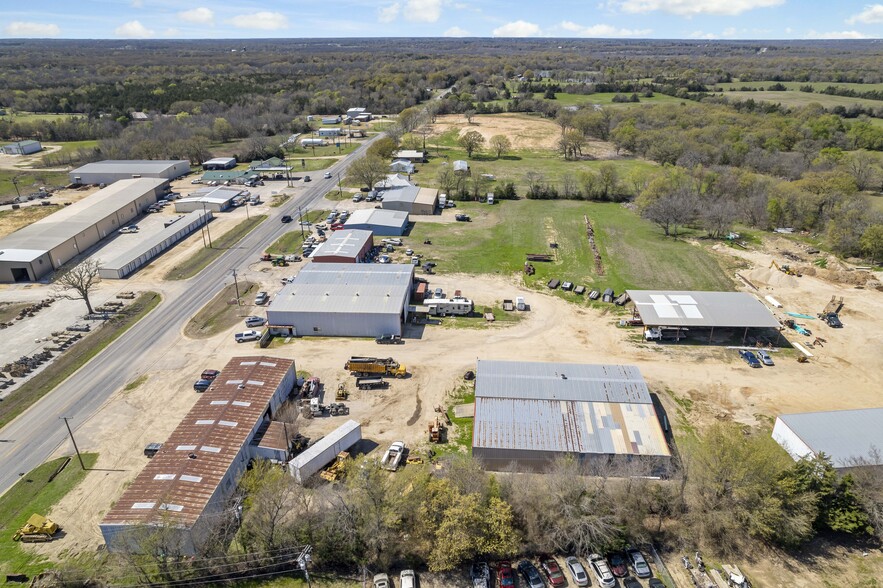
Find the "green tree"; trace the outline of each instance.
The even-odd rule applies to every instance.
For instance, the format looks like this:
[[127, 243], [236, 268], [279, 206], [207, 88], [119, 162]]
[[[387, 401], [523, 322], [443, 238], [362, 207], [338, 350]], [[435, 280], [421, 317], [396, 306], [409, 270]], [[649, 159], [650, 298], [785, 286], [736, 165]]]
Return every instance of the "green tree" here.
[[474, 152], [480, 149], [485, 144], [485, 139], [481, 133], [473, 130], [461, 135], [458, 140], [458, 144], [467, 152], [467, 156], [471, 158]]
[[368, 149], [368, 153], [385, 160], [391, 158], [398, 148], [395, 141], [389, 137], [382, 137], [374, 142]]
[[388, 167], [384, 160], [375, 155], [368, 154], [364, 157], [359, 159], [350, 165], [347, 175], [347, 180], [352, 183], [365, 186], [370, 189], [386, 176], [388, 172]]
[[489, 145], [496, 155], [497, 159], [512, 149], [512, 144], [509, 138], [504, 135], [495, 135], [489, 139]]
[[883, 224], [871, 224], [863, 233], [860, 240], [862, 251], [871, 258], [872, 262], [876, 264], [883, 258]]

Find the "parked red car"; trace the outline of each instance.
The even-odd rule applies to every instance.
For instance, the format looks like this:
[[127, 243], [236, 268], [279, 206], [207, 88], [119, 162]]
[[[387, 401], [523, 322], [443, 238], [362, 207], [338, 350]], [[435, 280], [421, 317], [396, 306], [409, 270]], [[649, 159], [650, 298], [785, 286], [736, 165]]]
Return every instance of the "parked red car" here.
[[514, 588], [515, 584], [515, 574], [510, 561], [502, 561], [498, 564], [497, 577], [498, 575], [499, 588]]
[[566, 579], [556, 560], [550, 556], [544, 555], [540, 557], [541, 567], [548, 579], [552, 587], [557, 588], [566, 585]]

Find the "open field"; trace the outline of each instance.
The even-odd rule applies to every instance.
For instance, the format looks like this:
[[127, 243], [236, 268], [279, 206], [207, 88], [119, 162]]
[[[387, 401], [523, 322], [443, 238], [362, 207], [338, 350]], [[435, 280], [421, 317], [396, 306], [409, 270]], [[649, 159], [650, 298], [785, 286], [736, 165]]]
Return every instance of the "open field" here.
[[818, 92], [832, 86], [839, 88], [854, 90], [858, 92], [867, 91], [878, 91], [883, 90], [883, 83], [871, 83], [867, 84], [855, 83], [831, 82], [792, 82], [758, 81], [748, 82], [734, 81], [736, 82], [716, 84], [712, 87], [721, 88], [726, 91], [737, 90], [744, 87], [755, 88], [768, 88], [773, 85], [780, 84], [785, 87], [790, 91], [799, 91], [800, 88], [806, 86], [812, 86], [815, 91]]
[[222, 251], [231, 248], [253, 229], [268, 217], [265, 215], [256, 215], [242, 221], [226, 232], [219, 236], [212, 237], [212, 247], [201, 249], [179, 265], [171, 269], [166, 275], [165, 280], [181, 280], [189, 278], [197, 274], [220, 255]]
[[[651, 104], [680, 103], [685, 101], [682, 99], [658, 93], [651, 97], [644, 97], [639, 95], [639, 102], [612, 102], [617, 93], [598, 93], [586, 95], [578, 94], [556, 93], [556, 103], [562, 106], [593, 104], [597, 104], [619, 108], [625, 108]], [[535, 94], [536, 99], [542, 98], [542, 94]], [[627, 92], [623, 95], [630, 96]]]
[[7, 115], [0, 117], [0, 119], [15, 122], [32, 122], [44, 120], [50, 121], [54, 120], [65, 119], [72, 117], [85, 117], [85, 114], [62, 114], [44, 113], [22, 112], [11, 112], [7, 111]]
[[0, 198], [5, 199], [4, 197], [13, 197], [17, 195], [16, 188], [12, 181], [13, 178], [17, 178], [18, 184], [18, 191], [23, 195], [35, 192], [42, 186], [49, 187], [66, 185], [68, 181], [68, 177], [66, 172], [49, 171], [40, 171], [9, 169], [0, 168]]
[[[185, 336], [195, 339], [205, 339], [227, 330], [241, 322], [245, 312], [241, 305], [243, 301], [253, 297], [257, 291], [256, 283], [244, 280], [236, 284], [227, 285], [188, 322], [184, 329]], [[240, 300], [240, 305], [236, 305], [237, 286]]]
[[56, 205], [43, 206], [39, 205], [33, 206], [24, 206], [16, 210], [0, 210], [0, 237], [6, 236], [41, 219], [46, 217], [60, 209], [60, 206]]
[[[427, 259], [438, 263], [436, 270], [441, 273], [458, 272], [473, 274], [518, 274], [522, 272], [526, 253], [552, 253], [558, 259], [552, 263], [534, 263], [537, 274], [524, 280], [533, 287], [541, 287], [552, 277], [601, 288], [612, 287], [617, 293], [627, 288], [711, 289], [732, 290], [733, 285], [713, 256], [703, 249], [685, 241], [663, 237], [660, 230], [621, 205], [609, 203], [591, 203], [568, 201], [522, 201], [505, 201], [493, 206], [470, 203], [458, 203], [458, 209], [472, 215], [473, 223], [417, 223], [410, 235], [417, 244], [430, 239], [432, 246], [417, 246]], [[606, 274], [598, 277], [587, 240], [584, 215], [588, 215], [595, 229]], [[567, 299], [580, 300], [578, 295], [561, 292]], [[558, 250], [550, 249], [549, 242], [558, 242]]]
[[738, 99], [743, 100], [753, 99], [757, 101], [780, 103], [785, 106], [803, 107], [813, 103], [817, 103], [826, 108], [832, 108], [838, 106], [849, 107], [856, 104], [866, 107], [875, 108], [883, 108], [883, 101], [865, 99], [795, 91], [730, 91], [715, 95], [727, 97], [732, 100]]
[[61, 355], [55, 358], [42, 370], [6, 397], [0, 407], [0, 427], [6, 425], [48, 393], [56, 386], [86, 364], [91, 359], [145, 316], [159, 304], [161, 298], [158, 293], [149, 291], [141, 294], [127, 306], [121, 314], [104, 323], [100, 328], [90, 333]]
[[[46, 516], [54, 505], [84, 479], [99, 457], [93, 453], [82, 453], [82, 458], [87, 470], [82, 469], [76, 457], [63, 457], [49, 461], [27, 473], [5, 494], [0, 502], [0, 535], [3, 539], [0, 543], [0, 574], [22, 574], [33, 575], [50, 567], [50, 562], [18, 542], [14, 542], [10, 539], [17, 529], [34, 513]], [[67, 459], [71, 460], [66, 466], [50, 483], [49, 478]], [[64, 533], [64, 521], [49, 517], [62, 528], [60, 533]]]
[[44, 146], [61, 146], [60, 150], [52, 154], [53, 156], [64, 155], [74, 155], [80, 149], [92, 149], [98, 147], [98, 140], [84, 140], [82, 141], [56, 142], [44, 144]]

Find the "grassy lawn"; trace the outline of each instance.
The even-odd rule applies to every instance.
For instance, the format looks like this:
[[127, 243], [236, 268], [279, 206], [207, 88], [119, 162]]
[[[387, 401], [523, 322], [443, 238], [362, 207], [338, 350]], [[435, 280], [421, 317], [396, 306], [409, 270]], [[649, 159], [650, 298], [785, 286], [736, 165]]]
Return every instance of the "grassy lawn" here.
[[786, 82], [766, 81], [744, 82], [738, 82], [714, 84], [714, 88], [721, 88], [726, 91], [733, 90], [737, 91], [741, 88], [745, 87], [756, 88], [767, 88], [775, 84], [780, 84], [785, 87], [790, 91], [799, 91], [800, 87], [810, 85], [817, 92], [831, 86], [854, 90], [858, 92], [867, 91], [876, 91], [883, 90], [883, 83], [871, 83], [867, 84], [857, 83], [823, 82]]
[[277, 208], [283, 204], [291, 198], [291, 194], [285, 193], [279, 193], [281, 194], [272, 195], [269, 204], [270, 207]]
[[335, 201], [339, 201], [350, 200], [355, 192], [344, 190], [340, 191], [335, 189], [327, 193], [324, 198], [328, 200]]
[[[519, 322], [525, 317], [524, 313], [512, 311], [504, 311], [501, 303], [490, 307], [486, 306], [478, 306], [474, 309], [477, 315], [468, 317], [462, 316], [451, 316], [441, 319], [441, 326], [445, 328], [468, 329], [483, 329], [510, 326]], [[484, 319], [484, 313], [493, 312], [495, 319], [492, 323]]]
[[[59, 458], [42, 464], [24, 476], [5, 494], [0, 502], [0, 570], [4, 574], [21, 574], [34, 575], [52, 566], [46, 559], [23, 549], [20, 543], [11, 540], [13, 534], [33, 514], [48, 515], [50, 508], [74, 488], [85, 476], [87, 472], [82, 469], [74, 456], [64, 469], [50, 483], [49, 478], [68, 458]], [[93, 468], [98, 456], [94, 453], [85, 453], [81, 455], [86, 468]], [[53, 519], [63, 530], [64, 521]]]
[[464, 383], [449, 393], [450, 397], [447, 409], [448, 416], [451, 420], [453, 426], [447, 430], [447, 443], [432, 446], [433, 450], [439, 455], [463, 452], [471, 454], [473, 434], [473, 417], [458, 418], [454, 416], [454, 405], [475, 403], [475, 393], [473, 385], [469, 383]]
[[66, 172], [35, 171], [26, 170], [0, 169], [0, 198], [12, 196], [13, 197], [17, 195], [15, 186], [12, 182], [13, 177], [17, 177], [18, 181], [18, 189], [21, 194], [24, 195], [37, 191], [39, 187], [43, 186], [47, 187], [68, 185], [68, 176]]
[[[228, 329], [241, 322], [246, 311], [242, 307], [230, 303], [236, 299], [236, 283], [226, 286], [188, 322], [184, 329], [184, 335], [194, 339], [202, 339], [209, 338]], [[257, 285], [248, 281], [239, 281], [238, 288], [241, 302], [246, 300], [257, 292]]]
[[[305, 237], [310, 235], [311, 231], [311, 227], [304, 227], [302, 232], [300, 226], [296, 226], [296, 228], [284, 234], [271, 245], [267, 248], [266, 252], [275, 255], [282, 255], [295, 253], [299, 253], [300, 249]], [[324, 210], [311, 210], [303, 215], [303, 219], [312, 223], [316, 223], [323, 219], [328, 215], [328, 211]], [[300, 217], [296, 217], [292, 224], [296, 223], [300, 221]]]
[[4, 426], [52, 390], [140, 320], [161, 302], [161, 296], [155, 292], [149, 291], [141, 294], [130, 304], [126, 306], [124, 312], [105, 323], [98, 329], [88, 334], [81, 340], [57, 357], [41, 371], [5, 398], [0, 407], [0, 427]]
[[14, 122], [33, 122], [43, 120], [53, 121], [54, 120], [65, 120], [70, 117], [85, 117], [85, 114], [61, 114], [43, 113], [21, 112], [13, 112], [7, 111], [7, 115], [0, 118]]
[[338, 160], [329, 158], [315, 158], [317, 159], [306, 158], [300, 159], [296, 157], [292, 157], [288, 162], [292, 169], [292, 174], [297, 174], [322, 170], [328, 168]]
[[[556, 93], [556, 103], [562, 106], [593, 104], [609, 105], [620, 107], [631, 107], [649, 104], [672, 103], [677, 103], [684, 102], [684, 100], [663, 94], [655, 93], [653, 97], [639, 97], [639, 103], [618, 103], [612, 102], [617, 93], [598, 93], [586, 95], [578, 94]], [[536, 94], [535, 98], [542, 98], [542, 94]], [[630, 94], [624, 93], [625, 95], [630, 96]]]
[[[299, 142], [297, 147], [288, 151], [289, 164], [296, 169], [300, 166], [300, 161], [296, 161], [301, 158], [322, 157], [344, 155], [348, 154], [356, 150], [361, 144], [361, 140], [341, 138], [341, 144], [339, 148], [335, 146], [333, 138], [328, 138], [331, 144], [326, 146], [301, 148]], [[298, 139], [309, 138], [306, 135]]]
[[[537, 274], [525, 278], [526, 283], [541, 289], [552, 277], [588, 286], [612, 287], [617, 293], [627, 288], [664, 289], [730, 290], [734, 287], [716, 260], [704, 249], [680, 240], [663, 237], [659, 229], [619, 204], [564, 201], [522, 201], [505, 201], [493, 206], [471, 203], [458, 203], [458, 209], [472, 216], [474, 222], [447, 224], [417, 222], [410, 236], [416, 244], [430, 238], [433, 244], [422, 249], [428, 261], [436, 261], [438, 273], [461, 272], [475, 274], [522, 274], [526, 253], [554, 254], [557, 259], [550, 263], [533, 263]], [[585, 231], [584, 215], [588, 215], [595, 229], [605, 271], [605, 276], [597, 276]], [[579, 300], [585, 298], [558, 290], [558, 294], [566, 299]], [[558, 250], [549, 248], [549, 242], [558, 242]]]
[[54, 143], [48, 143], [43, 146], [59, 145], [63, 148], [59, 151], [55, 152], [50, 155], [54, 156], [70, 154], [75, 154], [79, 149], [90, 148], [94, 148], [98, 146], [98, 140], [85, 140], [81, 141], [62, 142]]
[[179, 266], [175, 267], [166, 274], [165, 280], [181, 280], [193, 277], [213, 261], [225, 250], [231, 248], [262, 222], [266, 219], [267, 215], [257, 215], [241, 222], [219, 237], [213, 238], [213, 247], [201, 249]]

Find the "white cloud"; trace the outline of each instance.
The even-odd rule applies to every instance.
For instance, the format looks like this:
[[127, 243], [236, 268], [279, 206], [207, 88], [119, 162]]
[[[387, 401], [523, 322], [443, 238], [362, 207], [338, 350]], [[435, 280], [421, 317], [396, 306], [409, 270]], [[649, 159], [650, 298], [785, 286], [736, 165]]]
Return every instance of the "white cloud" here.
[[750, 10], [781, 5], [786, 0], [618, 0], [619, 6], [626, 13], [641, 13], [657, 11], [661, 11], [684, 16], [688, 16], [704, 14], [719, 15], [737, 15]]
[[397, 18], [401, 8], [401, 5], [397, 2], [392, 4], [379, 10], [378, 21], [385, 23], [393, 22]]
[[737, 33], [737, 29], [733, 27], [727, 27], [721, 34], [721, 36], [726, 37], [734, 37]]
[[702, 39], [711, 40], [719, 38], [715, 33], [706, 33], [702, 31], [694, 31], [688, 36], [692, 39]]
[[168, 28], [163, 31], [162, 35], [165, 37], [171, 38], [175, 38], [179, 36], [180, 34], [180, 30], [176, 28]]
[[132, 0], [130, 5], [134, 8], [143, 8], [143, 0]]
[[30, 22], [14, 21], [6, 25], [3, 32], [12, 37], [37, 37], [41, 38], [58, 36], [61, 32], [59, 27], [54, 24], [47, 24]]
[[462, 28], [455, 26], [446, 30], [443, 34], [444, 37], [469, 37], [470, 33]]
[[264, 11], [251, 14], [244, 14], [236, 16], [228, 20], [227, 22], [237, 28], [243, 29], [264, 30], [275, 30], [286, 29], [289, 25], [287, 17], [283, 13]]
[[133, 39], [144, 39], [154, 37], [154, 31], [144, 26], [138, 20], [134, 20], [124, 23], [115, 29], [115, 35], [118, 37]]
[[403, 13], [406, 20], [417, 22], [436, 22], [441, 18], [442, 0], [407, 0], [404, 7]]
[[178, 13], [178, 18], [183, 21], [190, 23], [198, 24], [213, 25], [214, 23], [214, 12], [208, 8], [202, 7], [196, 8]]
[[850, 31], [839, 31], [823, 32], [819, 33], [811, 29], [806, 36], [809, 39], [863, 39], [868, 38], [868, 36], [860, 32], [852, 30]]
[[581, 37], [598, 38], [625, 37], [643, 37], [648, 35], [653, 31], [650, 29], [630, 29], [618, 28], [605, 24], [600, 24], [589, 26], [583, 26], [570, 21], [562, 21], [559, 26], [563, 29], [576, 35]]
[[852, 16], [845, 21], [849, 24], [863, 23], [868, 24], [883, 23], [883, 4], [876, 4], [872, 5], [866, 5], [864, 10], [860, 13]]
[[494, 37], [525, 37], [536, 36], [540, 34], [540, 27], [536, 24], [521, 20], [517, 20], [506, 24], [494, 29], [492, 33]]

